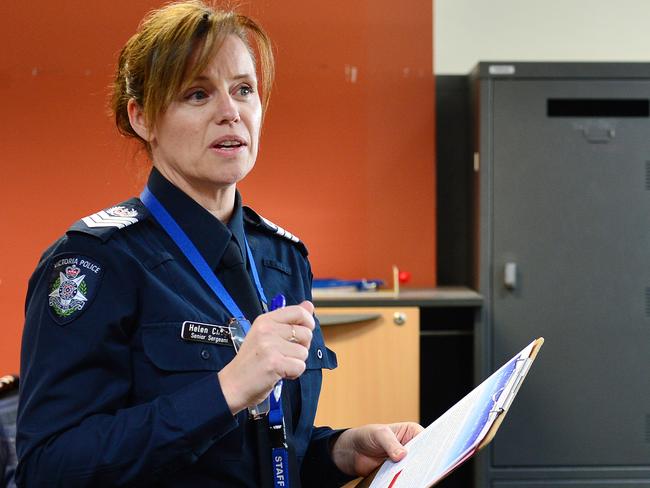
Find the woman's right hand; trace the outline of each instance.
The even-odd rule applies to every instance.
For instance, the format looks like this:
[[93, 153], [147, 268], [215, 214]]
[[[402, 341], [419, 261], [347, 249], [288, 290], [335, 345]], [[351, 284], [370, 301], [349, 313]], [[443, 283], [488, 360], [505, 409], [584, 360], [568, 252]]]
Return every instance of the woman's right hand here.
[[297, 379], [304, 371], [315, 324], [313, 316], [314, 306], [310, 301], [304, 301], [300, 304], [282, 308], [260, 315], [253, 323], [240, 349], [234, 359], [217, 374], [224, 397], [233, 415], [247, 407], [256, 405], [268, 397], [276, 383], [282, 378]]

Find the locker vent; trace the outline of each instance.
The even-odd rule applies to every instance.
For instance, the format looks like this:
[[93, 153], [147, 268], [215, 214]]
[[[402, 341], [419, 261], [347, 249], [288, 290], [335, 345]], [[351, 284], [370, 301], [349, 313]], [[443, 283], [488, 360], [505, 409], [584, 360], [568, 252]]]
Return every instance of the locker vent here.
[[645, 419], [645, 441], [648, 443], [650, 443], [650, 414], [646, 414]]
[[650, 190], [650, 161], [646, 161], [645, 164], [645, 180], [646, 190]]

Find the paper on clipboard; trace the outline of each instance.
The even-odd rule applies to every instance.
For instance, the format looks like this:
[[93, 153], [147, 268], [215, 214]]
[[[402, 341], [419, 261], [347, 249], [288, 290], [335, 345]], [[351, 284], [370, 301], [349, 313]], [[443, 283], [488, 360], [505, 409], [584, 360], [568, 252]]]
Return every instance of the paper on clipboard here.
[[444, 477], [491, 441], [495, 434], [532, 364], [544, 340], [540, 337], [530, 344], [440, 417], [431, 424], [421, 433], [404, 446], [409, 453], [402, 461], [395, 463], [388, 460], [381, 466], [374, 477], [363, 480], [357, 487], [382, 488], [417, 488], [433, 486]]

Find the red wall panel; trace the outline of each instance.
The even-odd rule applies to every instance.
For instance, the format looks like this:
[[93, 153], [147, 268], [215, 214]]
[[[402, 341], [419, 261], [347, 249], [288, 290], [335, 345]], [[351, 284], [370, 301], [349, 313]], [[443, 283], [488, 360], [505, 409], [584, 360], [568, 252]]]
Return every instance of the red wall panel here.
[[[389, 278], [392, 263], [413, 272], [412, 285], [431, 286], [435, 284], [434, 106], [432, 64], [432, 2], [373, 0], [350, 2], [313, 2], [254, 0], [240, 8], [258, 19], [269, 31], [276, 47], [278, 76], [262, 137], [261, 150], [255, 170], [240, 186], [246, 202], [305, 241], [309, 246], [315, 276]], [[18, 371], [26, 283], [42, 251], [76, 219], [138, 193], [149, 169], [132, 145], [119, 138], [105, 109], [116, 55], [145, 13], [160, 2], [138, 0], [102, 2], [34, 0], [28, 4], [2, 2], [0, 93], [2, 104], [0, 211], [4, 228], [0, 246], [0, 306], [5, 318], [0, 329], [0, 374]]]

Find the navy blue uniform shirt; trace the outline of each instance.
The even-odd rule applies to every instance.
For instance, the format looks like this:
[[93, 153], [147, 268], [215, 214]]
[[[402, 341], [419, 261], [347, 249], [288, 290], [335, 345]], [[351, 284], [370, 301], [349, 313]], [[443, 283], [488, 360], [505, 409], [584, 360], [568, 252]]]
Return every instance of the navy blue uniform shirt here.
[[[226, 326], [232, 318], [139, 199], [135, 198], [78, 221], [43, 256], [29, 283], [21, 357], [21, 390], [17, 434], [18, 465], [17, 478], [18, 486], [237, 486], [256, 487], [261, 485], [257, 452], [258, 440], [245, 411], [233, 417], [223, 396], [216, 373], [235, 357], [231, 343], [209, 343], [181, 338], [182, 323]], [[260, 303], [251, 284], [228, 281], [229, 263], [221, 262], [231, 237], [242, 251], [246, 233], [267, 298], [283, 293], [291, 305], [311, 298], [311, 273], [305, 246], [293, 236], [242, 205], [238, 194], [232, 219], [227, 227], [154, 170], [149, 179], [149, 188], [183, 229], [247, 315], [261, 312]], [[283, 401], [293, 463], [291, 487], [339, 486], [347, 478], [335, 467], [329, 454], [329, 444], [337, 430], [313, 427], [323, 368], [336, 368], [336, 356], [326, 348], [317, 321], [304, 373], [298, 380], [285, 382]], [[249, 267], [245, 251], [238, 256]]]

